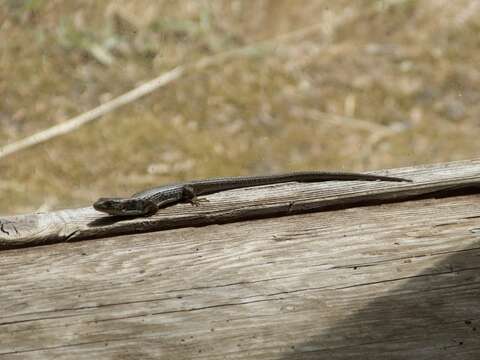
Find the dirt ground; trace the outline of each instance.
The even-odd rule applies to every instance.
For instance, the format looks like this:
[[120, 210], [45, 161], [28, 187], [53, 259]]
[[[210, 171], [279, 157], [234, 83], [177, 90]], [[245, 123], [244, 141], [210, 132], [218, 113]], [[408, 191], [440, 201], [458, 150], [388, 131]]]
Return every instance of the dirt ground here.
[[101, 195], [128, 195], [147, 187], [180, 180], [229, 175], [259, 174], [306, 169], [363, 171], [477, 157], [480, 114], [480, 1], [412, 0], [357, 1], [297, 0], [214, 1], [85, 0], [81, 2], [53, 0], [4, 0], [0, 6], [0, 148], [87, 111], [179, 65], [194, 64], [206, 57], [248, 46], [248, 49], [191, 72], [153, 93], [68, 134], [0, 159], [0, 214], [10, 214], [89, 205]]

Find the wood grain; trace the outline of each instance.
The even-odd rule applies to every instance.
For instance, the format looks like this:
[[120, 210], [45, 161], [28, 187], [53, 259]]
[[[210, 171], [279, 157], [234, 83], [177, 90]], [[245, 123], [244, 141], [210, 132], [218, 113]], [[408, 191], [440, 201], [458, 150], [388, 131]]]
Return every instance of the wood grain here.
[[[0, 359], [313, 359], [478, 359], [480, 355], [480, 194], [437, 199], [430, 199], [225, 224], [115, 237], [111, 238], [2, 251], [0, 263]], [[314, 195], [322, 187], [308, 187]]]
[[108, 216], [95, 211], [92, 207], [51, 212], [5, 217], [0, 218], [0, 249], [30, 246], [34, 245], [87, 239], [134, 233], [238, 221], [257, 218], [302, 213], [307, 211], [327, 209], [333, 206], [350, 207], [369, 202], [399, 201], [448, 189], [476, 186], [480, 183], [480, 160], [466, 161], [390, 170], [377, 173], [414, 179], [414, 183], [366, 182], [359, 181], [349, 182], [299, 183], [281, 184], [228, 191], [207, 196], [209, 203], [204, 203], [199, 207], [193, 207], [188, 204], [181, 204], [161, 210], [153, 216], [147, 218], [121, 219]]

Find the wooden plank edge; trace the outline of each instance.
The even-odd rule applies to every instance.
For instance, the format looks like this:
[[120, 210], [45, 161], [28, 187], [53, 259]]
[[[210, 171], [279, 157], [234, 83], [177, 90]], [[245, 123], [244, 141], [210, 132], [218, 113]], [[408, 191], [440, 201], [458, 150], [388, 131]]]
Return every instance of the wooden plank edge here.
[[[477, 189], [480, 183], [480, 160], [467, 161], [391, 170], [387, 174], [413, 179], [414, 183], [363, 182], [355, 188], [351, 182], [331, 182], [288, 185], [284, 184], [268, 186], [268, 191], [263, 187], [242, 189], [242, 194], [253, 199], [260, 195], [261, 201], [241, 201], [216, 199], [215, 204], [208, 204], [195, 208], [183, 204], [164, 209], [153, 216], [129, 219], [110, 217], [97, 212], [91, 207], [63, 210], [46, 213], [29, 214], [0, 218], [0, 250], [62, 242], [85, 240], [126, 234], [214, 224], [219, 224], [261, 218], [328, 210], [381, 203], [405, 201], [427, 196], [439, 196], [453, 190]], [[289, 195], [289, 188], [298, 189]], [[283, 189], [279, 197], [277, 188]], [[313, 198], [311, 192], [312, 188], [314, 192]]]

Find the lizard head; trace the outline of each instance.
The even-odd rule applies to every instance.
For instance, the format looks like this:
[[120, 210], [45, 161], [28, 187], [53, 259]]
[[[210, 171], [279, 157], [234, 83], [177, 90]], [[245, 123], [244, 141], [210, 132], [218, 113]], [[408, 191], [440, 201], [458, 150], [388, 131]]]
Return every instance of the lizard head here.
[[92, 206], [98, 211], [106, 213], [110, 215], [121, 216], [143, 216], [151, 214], [159, 210], [156, 204], [149, 200], [138, 198], [99, 198]]

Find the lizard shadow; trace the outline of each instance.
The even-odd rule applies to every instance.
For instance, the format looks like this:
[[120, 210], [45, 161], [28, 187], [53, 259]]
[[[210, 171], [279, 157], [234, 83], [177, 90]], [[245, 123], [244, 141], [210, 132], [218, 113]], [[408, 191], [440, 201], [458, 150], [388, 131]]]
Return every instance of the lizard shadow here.
[[[120, 216], [106, 215], [106, 216], [99, 218], [96, 219], [88, 223], [87, 226], [92, 227], [102, 227], [114, 225], [122, 222], [132, 220], [140, 217], [138, 216]], [[145, 215], [141, 217], [143, 218], [147, 218], [151, 216], [152, 215]]]

